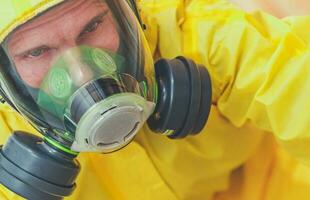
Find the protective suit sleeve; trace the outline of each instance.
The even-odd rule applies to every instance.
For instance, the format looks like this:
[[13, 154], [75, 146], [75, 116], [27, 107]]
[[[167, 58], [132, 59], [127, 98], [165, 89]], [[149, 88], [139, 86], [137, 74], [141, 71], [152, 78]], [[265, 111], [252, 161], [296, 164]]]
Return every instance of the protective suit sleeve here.
[[[248, 14], [223, 1], [192, 1], [186, 9], [187, 18], [182, 27], [184, 31], [183, 40], [184, 53], [205, 64], [210, 70], [214, 85], [215, 94], [213, 100], [223, 115], [236, 126], [240, 127], [249, 121], [254, 123], [262, 129], [272, 132], [289, 153], [310, 166], [310, 102], [308, 98], [310, 91], [310, 53], [307, 41], [286, 22], [260, 12]], [[310, 37], [310, 31], [306, 36]], [[309, 30], [307, 26], [302, 27]]]
[[[252, 122], [262, 129], [273, 133], [287, 151], [303, 162], [310, 165], [310, 122], [310, 102], [307, 97], [310, 92], [310, 58], [309, 43], [310, 31], [309, 26], [310, 22], [309, 18], [294, 18], [281, 20], [261, 12], [251, 13], [246, 13], [229, 2], [222, 0], [192, 0], [182, 1], [148, 0], [142, 1], [146, 20], [155, 24], [147, 29], [151, 44], [158, 43], [159, 56], [170, 57], [182, 54], [193, 59], [197, 62], [205, 65], [211, 74], [213, 89], [213, 103], [217, 105], [222, 115], [237, 127], [241, 127], [248, 122]], [[158, 35], [152, 33], [153, 26], [156, 32], [160, 28]]]

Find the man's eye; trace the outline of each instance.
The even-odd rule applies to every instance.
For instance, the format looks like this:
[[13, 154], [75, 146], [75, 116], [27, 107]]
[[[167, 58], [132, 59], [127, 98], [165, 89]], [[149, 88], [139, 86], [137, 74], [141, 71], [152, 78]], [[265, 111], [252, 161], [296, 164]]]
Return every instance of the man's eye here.
[[41, 56], [42, 54], [48, 50], [48, 48], [44, 47], [45, 48], [40, 48], [29, 51], [26, 56], [31, 58], [35, 58]]
[[98, 21], [94, 22], [86, 27], [86, 28], [82, 33], [82, 35], [85, 34], [95, 31], [102, 22], [103, 21]]

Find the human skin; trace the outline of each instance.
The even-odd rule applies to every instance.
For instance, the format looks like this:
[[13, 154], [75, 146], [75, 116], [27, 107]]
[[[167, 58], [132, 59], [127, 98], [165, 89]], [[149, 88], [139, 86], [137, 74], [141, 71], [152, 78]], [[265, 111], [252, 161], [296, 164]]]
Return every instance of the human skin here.
[[91, 78], [92, 73], [88, 67], [78, 61], [78, 56], [79, 52], [73, 48], [82, 45], [103, 48], [111, 51], [116, 52], [119, 46], [120, 40], [115, 23], [113, 19], [112, 14], [105, 2], [98, 0], [70, 0], [50, 10], [20, 27], [9, 36], [7, 45], [9, 56], [13, 61], [20, 76], [25, 83], [35, 88], [39, 88], [46, 75], [57, 59], [61, 55], [66, 58], [69, 63], [69, 71], [74, 83], [78, 85], [83, 84], [86, 80]]
[[310, 1], [308, 0], [229, 0], [237, 4], [243, 8], [248, 11], [259, 10], [261, 10], [269, 13], [277, 17], [281, 18], [289, 16], [305, 15], [309, 15], [310, 13]]

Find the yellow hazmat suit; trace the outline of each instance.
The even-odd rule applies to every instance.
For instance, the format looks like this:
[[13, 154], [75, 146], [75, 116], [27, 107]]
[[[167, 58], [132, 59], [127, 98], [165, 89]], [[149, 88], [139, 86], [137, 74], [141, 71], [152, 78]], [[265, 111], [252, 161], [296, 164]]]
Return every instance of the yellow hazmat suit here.
[[310, 12], [310, 5], [308, 0], [256, 0], [231, 0], [229, 1], [234, 2], [241, 6], [245, 9], [249, 11], [251, 10], [255, 10], [259, 9], [267, 12], [279, 17], [293, 16], [300, 15], [308, 15]]
[[[172, 58], [181, 54], [207, 66], [211, 74], [214, 90], [212, 111], [207, 125], [199, 136], [187, 138], [183, 140], [170, 140], [165, 137], [154, 134], [145, 126], [132, 143], [125, 148], [115, 153], [107, 155], [82, 153], [79, 157], [82, 167], [77, 183], [77, 190], [68, 200], [90, 200], [118, 199], [135, 200], [139, 199], [170, 200], [180, 199], [193, 200], [217, 199], [256, 200], [275, 200], [310, 199], [310, 134], [310, 103], [309, 99], [310, 89], [310, 17], [296, 17], [279, 20], [263, 13], [247, 14], [226, 1], [218, 0], [140, 0], [139, 5], [146, 28], [146, 35], [155, 56]], [[16, 26], [32, 17], [37, 10], [59, 1], [37, 0], [6, 0], [0, 3], [1, 15], [14, 11], [5, 8], [4, 4], [11, 4], [14, 9], [22, 12], [0, 31], [2, 38]], [[35, 131], [6, 105], [2, 105], [0, 114], [0, 140], [2, 144], [13, 130]], [[21, 198], [1, 186], [0, 200], [13, 200]], [[20, 2], [32, 2], [33, 10], [26, 6], [20, 8]]]

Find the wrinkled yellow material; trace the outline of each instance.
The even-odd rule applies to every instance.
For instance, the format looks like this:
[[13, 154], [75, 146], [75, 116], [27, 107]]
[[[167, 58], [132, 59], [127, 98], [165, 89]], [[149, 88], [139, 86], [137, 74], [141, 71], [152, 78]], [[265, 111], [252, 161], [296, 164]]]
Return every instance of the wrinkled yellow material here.
[[[155, 57], [161, 56], [171, 58], [178, 55], [185, 55], [206, 66], [211, 74], [214, 90], [212, 111], [207, 125], [199, 136], [175, 141], [152, 133], [145, 127], [128, 147], [109, 155], [83, 153], [78, 157], [83, 167], [77, 182], [78, 186], [74, 194], [67, 200], [140, 199], [165, 199], [170, 200], [179, 199], [194, 200], [198, 199], [235, 200], [283, 200], [310, 199], [310, 111], [310, 102], [308, 97], [310, 93], [310, 53], [309, 49], [310, 39], [310, 17], [295, 17], [279, 20], [263, 13], [247, 14], [225, 1], [217, 0], [140, 0], [139, 4], [143, 20], [147, 25], [146, 35]], [[35, 131], [6, 106], [0, 106], [0, 140], [2, 144], [13, 130]], [[0, 199], [21, 199], [1, 186], [0, 191]]]
[[243, 8], [248, 11], [259, 10], [270, 13], [271, 14], [281, 18], [288, 16], [307, 15], [309, 15], [310, 11], [310, 7], [309, 0], [256, 0], [228, 0], [237, 4]]

